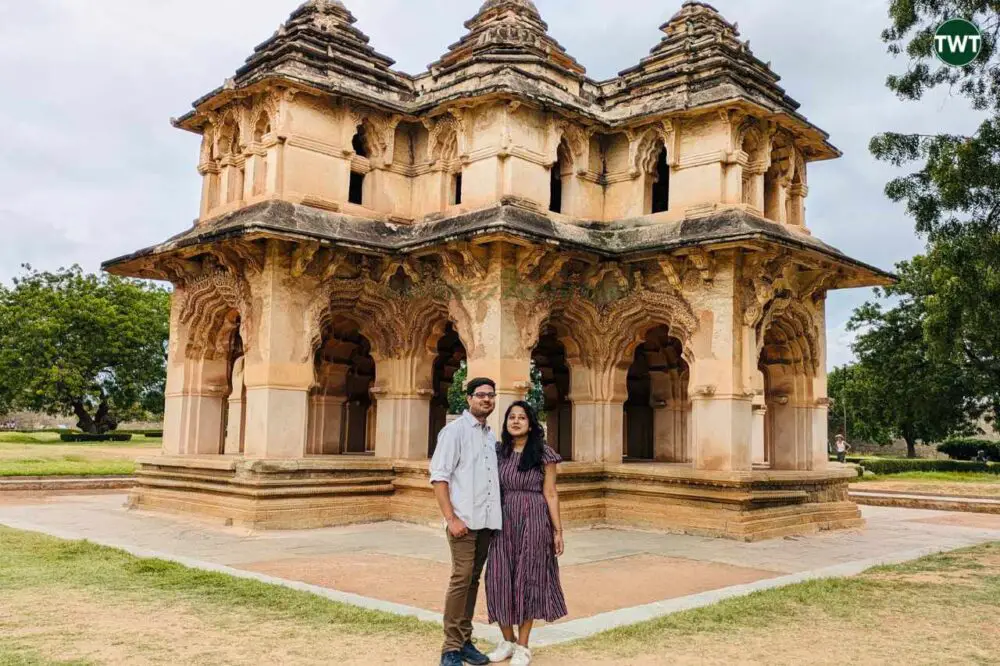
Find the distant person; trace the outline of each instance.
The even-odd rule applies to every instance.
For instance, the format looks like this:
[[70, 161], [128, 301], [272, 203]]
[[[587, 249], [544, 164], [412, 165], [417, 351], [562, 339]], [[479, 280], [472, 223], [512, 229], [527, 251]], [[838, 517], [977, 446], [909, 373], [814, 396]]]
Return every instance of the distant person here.
[[837, 461], [840, 463], [844, 463], [846, 459], [846, 453], [852, 448], [847, 442], [844, 436], [838, 433], [835, 438], [835, 442], [834, 446], [837, 457]]
[[977, 455], [975, 461], [981, 463], [989, 463], [989, 458], [986, 454], [984, 450], [978, 450]]

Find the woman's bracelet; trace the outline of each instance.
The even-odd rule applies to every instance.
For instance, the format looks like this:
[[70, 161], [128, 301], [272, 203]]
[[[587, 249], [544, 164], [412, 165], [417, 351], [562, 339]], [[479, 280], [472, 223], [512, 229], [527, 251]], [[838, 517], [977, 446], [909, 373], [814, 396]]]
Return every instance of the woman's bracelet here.
[[561, 534], [563, 530], [561, 529], [563, 528], [553, 528], [554, 533], [559, 534]]

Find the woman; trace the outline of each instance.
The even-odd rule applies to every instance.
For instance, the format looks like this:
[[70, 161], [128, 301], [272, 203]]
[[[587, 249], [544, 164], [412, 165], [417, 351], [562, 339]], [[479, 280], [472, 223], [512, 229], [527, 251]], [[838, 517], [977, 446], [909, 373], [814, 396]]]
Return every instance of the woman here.
[[[557, 558], [564, 548], [556, 481], [556, 464], [561, 461], [560, 456], [545, 444], [543, 430], [532, 407], [523, 400], [510, 405], [505, 415], [501, 442], [498, 446], [498, 467], [502, 502], [503, 528], [491, 543], [488, 557], [486, 584], [489, 621], [499, 623], [504, 639], [489, 656], [492, 663], [512, 658], [511, 666], [527, 666], [530, 662], [529, 636], [535, 618], [550, 622], [568, 614], [560, 583]], [[519, 628], [515, 638], [515, 624]]]

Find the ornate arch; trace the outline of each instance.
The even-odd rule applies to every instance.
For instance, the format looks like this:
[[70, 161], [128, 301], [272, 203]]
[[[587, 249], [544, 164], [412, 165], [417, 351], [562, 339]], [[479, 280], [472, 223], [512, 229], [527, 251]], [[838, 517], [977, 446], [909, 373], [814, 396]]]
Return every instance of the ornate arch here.
[[214, 271], [178, 286], [174, 296], [180, 300], [177, 306], [179, 314], [178, 323], [188, 330], [186, 354], [189, 358], [219, 359], [228, 353], [229, 338], [238, 320], [240, 324], [240, 335], [247, 349], [253, 346], [253, 321], [252, 302], [249, 287], [244, 280], [227, 271]]
[[242, 130], [238, 114], [234, 110], [228, 109], [219, 121], [215, 144], [215, 155], [221, 157], [240, 154], [244, 143], [242, 139]]
[[757, 356], [761, 356], [769, 334], [773, 329], [788, 342], [790, 349], [795, 352], [794, 358], [785, 359], [795, 363], [805, 374], [812, 375], [819, 367], [822, 357], [819, 328], [816, 324], [813, 312], [803, 303], [786, 294], [775, 298], [768, 303], [757, 326]]

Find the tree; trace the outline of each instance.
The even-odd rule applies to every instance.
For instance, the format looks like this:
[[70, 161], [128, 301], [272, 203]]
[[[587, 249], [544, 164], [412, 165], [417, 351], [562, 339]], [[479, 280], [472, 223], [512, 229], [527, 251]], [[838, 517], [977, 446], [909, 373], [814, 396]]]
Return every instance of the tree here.
[[83, 274], [79, 266], [52, 272], [38, 272], [25, 265], [25, 274], [14, 280], [12, 289], [0, 285], [0, 407], [76, 415], [79, 429], [89, 433], [102, 433], [117, 427], [117, 419], [162, 413], [169, 320], [169, 293], [149, 283], [112, 276]]
[[526, 400], [534, 409], [540, 421], [545, 421], [545, 398], [541, 372], [532, 360], [530, 367], [530, 375], [531, 385], [528, 390]]
[[[996, 49], [1000, 23], [1000, 3], [986, 0], [892, 0], [889, 4], [890, 27], [882, 33], [891, 54], [906, 54], [910, 61], [906, 74], [889, 76], [886, 85], [904, 100], [920, 100], [927, 91], [941, 85], [967, 99], [974, 109], [982, 111], [986, 117], [972, 135], [884, 133], [872, 139], [870, 148], [875, 157], [898, 166], [918, 162], [919, 170], [889, 182], [885, 191], [892, 200], [905, 202], [907, 210], [914, 218], [917, 232], [928, 237], [928, 252], [901, 266], [903, 277], [898, 291], [921, 299], [925, 312], [923, 334], [934, 356], [963, 364], [969, 388], [995, 416], [1000, 412], [1000, 309], [994, 305], [1000, 301], [1000, 58]], [[953, 17], [963, 17], [979, 25], [983, 39], [978, 59], [963, 68], [949, 67], [937, 61], [933, 51], [933, 32], [941, 22]]]
[[880, 411], [881, 397], [878, 385], [868, 369], [857, 363], [835, 368], [828, 374], [828, 394], [832, 402], [829, 414], [828, 429], [828, 437], [831, 442], [837, 434], [843, 434], [848, 441], [863, 441], [881, 445], [891, 444], [892, 438], [892, 431], [885, 423]]
[[970, 418], [976, 413], [977, 405], [967, 389], [963, 364], [933, 355], [924, 339], [925, 313], [921, 299], [899, 291], [897, 287], [891, 287], [879, 294], [898, 296], [900, 301], [893, 307], [885, 310], [880, 303], [867, 303], [856, 310], [848, 324], [848, 329], [860, 332], [852, 347], [859, 362], [847, 373], [841, 395], [856, 411], [854, 436], [885, 444], [892, 437], [901, 437], [906, 443], [908, 457], [916, 457], [915, 442], [933, 443], [953, 434], [964, 434], [971, 430]]
[[466, 361], [463, 360], [453, 376], [452, 381], [447, 393], [449, 409], [448, 413], [454, 415], [463, 413], [468, 405], [465, 392], [465, 387], [468, 370]]

